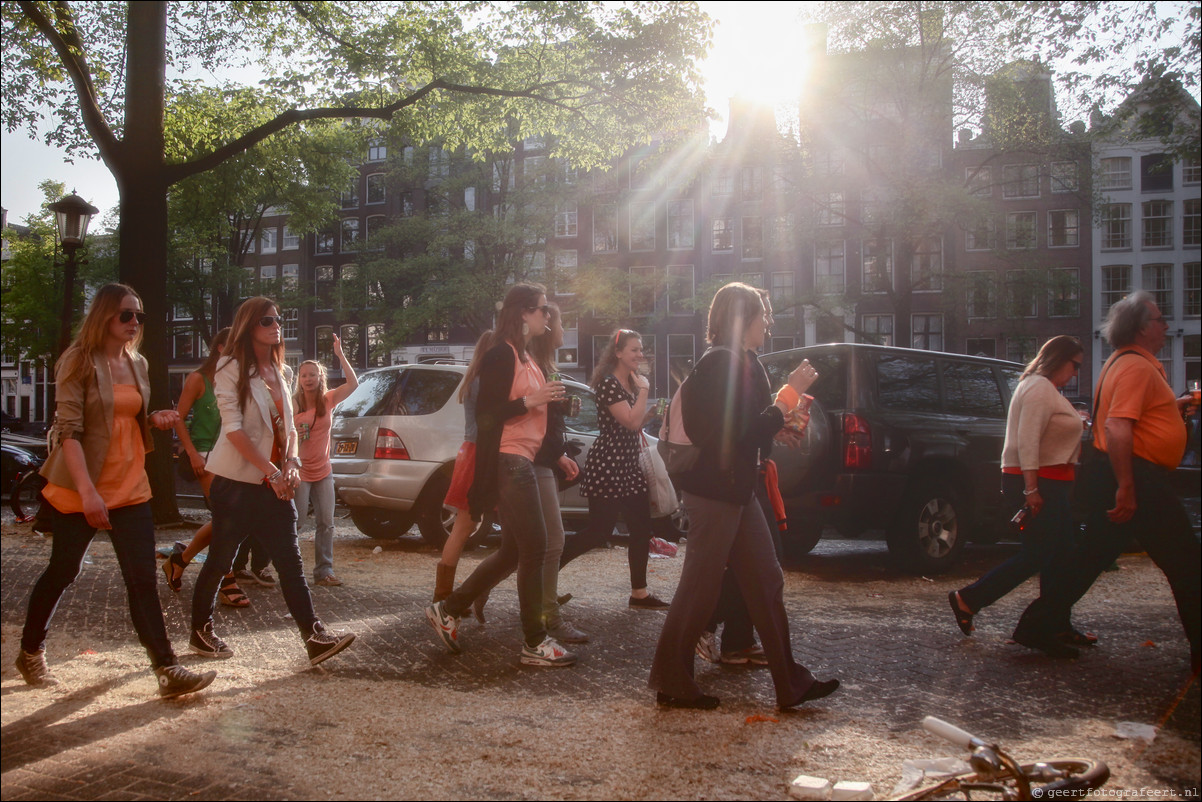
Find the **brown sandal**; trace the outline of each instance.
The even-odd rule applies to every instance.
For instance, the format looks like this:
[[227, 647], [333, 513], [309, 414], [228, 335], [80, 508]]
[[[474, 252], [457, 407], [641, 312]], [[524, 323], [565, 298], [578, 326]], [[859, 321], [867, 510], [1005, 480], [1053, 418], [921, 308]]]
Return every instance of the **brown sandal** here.
[[223, 605], [238, 608], [243, 608], [250, 605], [250, 599], [242, 590], [238, 585], [236, 579], [233, 575], [226, 575], [222, 580], [219, 592], [219, 597]]

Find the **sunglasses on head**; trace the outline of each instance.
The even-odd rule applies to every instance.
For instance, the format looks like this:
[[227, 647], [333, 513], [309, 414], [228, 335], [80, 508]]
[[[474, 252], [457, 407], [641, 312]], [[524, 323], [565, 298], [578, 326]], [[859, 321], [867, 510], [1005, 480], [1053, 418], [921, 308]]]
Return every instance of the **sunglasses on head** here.
[[147, 318], [146, 313], [138, 311], [130, 310], [127, 309], [120, 312], [118, 318], [121, 323], [128, 323], [132, 320], [136, 319], [138, 325], [144, 325]]
[[638, 336], [634, 330], [624, 329], [620, 329], [615, 333], [614, 342], [614, 347], [618, 348], [621, 337], [625, 334], [633, 335], [634, 336]]
[[262, 327], [268, 328], [275, 324], [282, 326], [282, 317], [277, 315], [278, 316], [263, 316], [259, 321], [259, 325]]

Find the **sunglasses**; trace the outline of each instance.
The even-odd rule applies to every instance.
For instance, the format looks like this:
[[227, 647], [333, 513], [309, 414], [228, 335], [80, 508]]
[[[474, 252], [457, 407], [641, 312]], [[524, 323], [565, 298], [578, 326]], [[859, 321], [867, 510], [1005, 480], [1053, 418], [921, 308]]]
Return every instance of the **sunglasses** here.
[[525, 311], [529, 312], [540, 311], [545, 315], [551, 316], [552, 312], [552, 306], [548, 303], [543, 305], [539, 305], [527, 307]]
[[259, 320], [259, 324], [261, 327], [268, 328], [272, 326], [273, 324], [282, 326], [282, 316], [264, 316]]
[[615, 333], [614, 342], [614, 347], [618, 348], [621, 337], [625, 334], [634, 335], [632, 336], [638, 337], [638, 333], [636, 331], [628, 329], [620, 329]]
[[1079, 372], [1083, 364], [1083, 361], [1077, 360], [1071, 360], [1074, 367], [1074, 371]]
[[147, 318], [147, 314], [143, 312], [136, 312], [128, 309], [120, 311], [118, 318], [120, 322], [124, 324], [136, 319], [138, 325], [144, 325]]

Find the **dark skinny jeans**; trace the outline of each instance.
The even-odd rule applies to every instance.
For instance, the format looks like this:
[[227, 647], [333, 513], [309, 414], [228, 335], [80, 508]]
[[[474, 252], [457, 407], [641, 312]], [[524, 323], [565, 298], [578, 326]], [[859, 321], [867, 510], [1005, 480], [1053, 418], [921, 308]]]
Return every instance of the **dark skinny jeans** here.
[[[157, 588], [157, 572], [153, 518], [149, 502], [109, 509], [110, 538], [126, 585], [130, 614], [140, 642], [146, 649], [154, 668], [175, 665], [176, 658], [167, 635]], [[52, 550], [49, 565], [33, 587], [20, 646], [28, 653], [39, 652], [44, 646], [50, 623], [63, 593], [77, 578], [96, 529], [88, 524], [83, 513], [65, 514], [54, 509]]]
[[620, 517], [624, 519], [629, 531], [628, 560], [632, 590], [647, 588], [647, 570], [652, 529], [648, 494], [644, 493], [619, 499], [599, 498], [588, 498], [589, 516], [585, 529], [566, 540], [560, 563], [561, 568], [577, 557], [595, 548], [605, 547]]
[[303, 639], [308, 639], [318, 621], [304, 573], [296, 531], [296, 511], [291, 501], [279, 499], [269, 485], [259, 483], [253, 484], [216, 476], [210, 491], [213, 526], [209, 555], [197, 576], [192, 607], [192, 628], [199, 631], [212, 622], [217, 592], [222, 578], [230, 571], [239, 548], [250, 532], [254, 532], [276, 568], [286, 604]]

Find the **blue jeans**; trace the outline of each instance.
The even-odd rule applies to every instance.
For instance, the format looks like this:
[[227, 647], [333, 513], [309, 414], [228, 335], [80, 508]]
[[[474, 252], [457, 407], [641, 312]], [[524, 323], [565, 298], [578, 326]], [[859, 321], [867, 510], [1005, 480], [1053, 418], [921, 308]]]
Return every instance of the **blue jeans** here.
[[211, 623], [221, 578], [230, 571], [239, 548], [249, 532], [254, 532], [268, 553], [278, 572], [280, 585], [288, 608], [303, 638], [308, 639], [318, 621], [304, 574], [296, 533], [296, 513], [292, 502], [279, 499], [269, 485], [241, 482], [219, 476], [214, 479], [210, 493], [213, 518], [213, 529], [208, 558], [197, 576], [192, 607], [192, 628], [198, 631]]
[[[959, 591], [961, 600], [975, 613], [992, 604], [1016, 588], [1036, 573], [1040, 574], [1041, 596], [1046, 592], [1047, 583], [1059, 580], [1049, 568], [1064, 561], [1075, 546], [1076, 532], [1071, 509], [1073, 482], [1043, 478], [1038, 478], [1038, 487], [1045, 504], [1022, 534], [1022, 547], [1019, 552], [982, 576], [979, 580]], [[1016, 511], [1023, 506], [1025, 481], [1021, 474], [1002, 474], [1002, 486], [1008, 512]]]
[[[153, 667], [175, 665], [176, 658], [167, 635], [157, 588], [154, 524], [149, 502], [108, 510], [111, 526], [110, 536], [126, 587], [131, 617], [140, 642], [146, 648]], [[35, 584], [31, 595], [21, 642], [21, 648], [30, 653], [40, 651], [44, 646], [50, 623], [62, 595], [78, 576], [87, 550], [96, 532], [87, 522], [83, 513], [65, 514], [54, 510], [52, 551], [48, 567]]]
[[516, 569], [521, 622], [525, 643], [531, 647], [538, 646], [547, 635], [543, 620], [543, 567], [547, 544], [547, 538], [537, 480], [532, 462], [522, 456], [500, 453], [498, 459], [498, 498], [502, 529], [502, 541], [499, 549], [480, 563], [475, 570], [444, 602], [445, 612], [456, 617], [462, 616], [476, 597], [487, 592]]
[[301, 481], [296, 491], [294, 500], [298, 518], [297, 530], [303, 529], [307, 521], [309, 503], [312, 499], [314, 513], [315, 537], [315, 564], [313, 573], [314, 581], [333, 576], [333, 551], [335, 490], [332, 473], [322, 479], [312, 482]]

